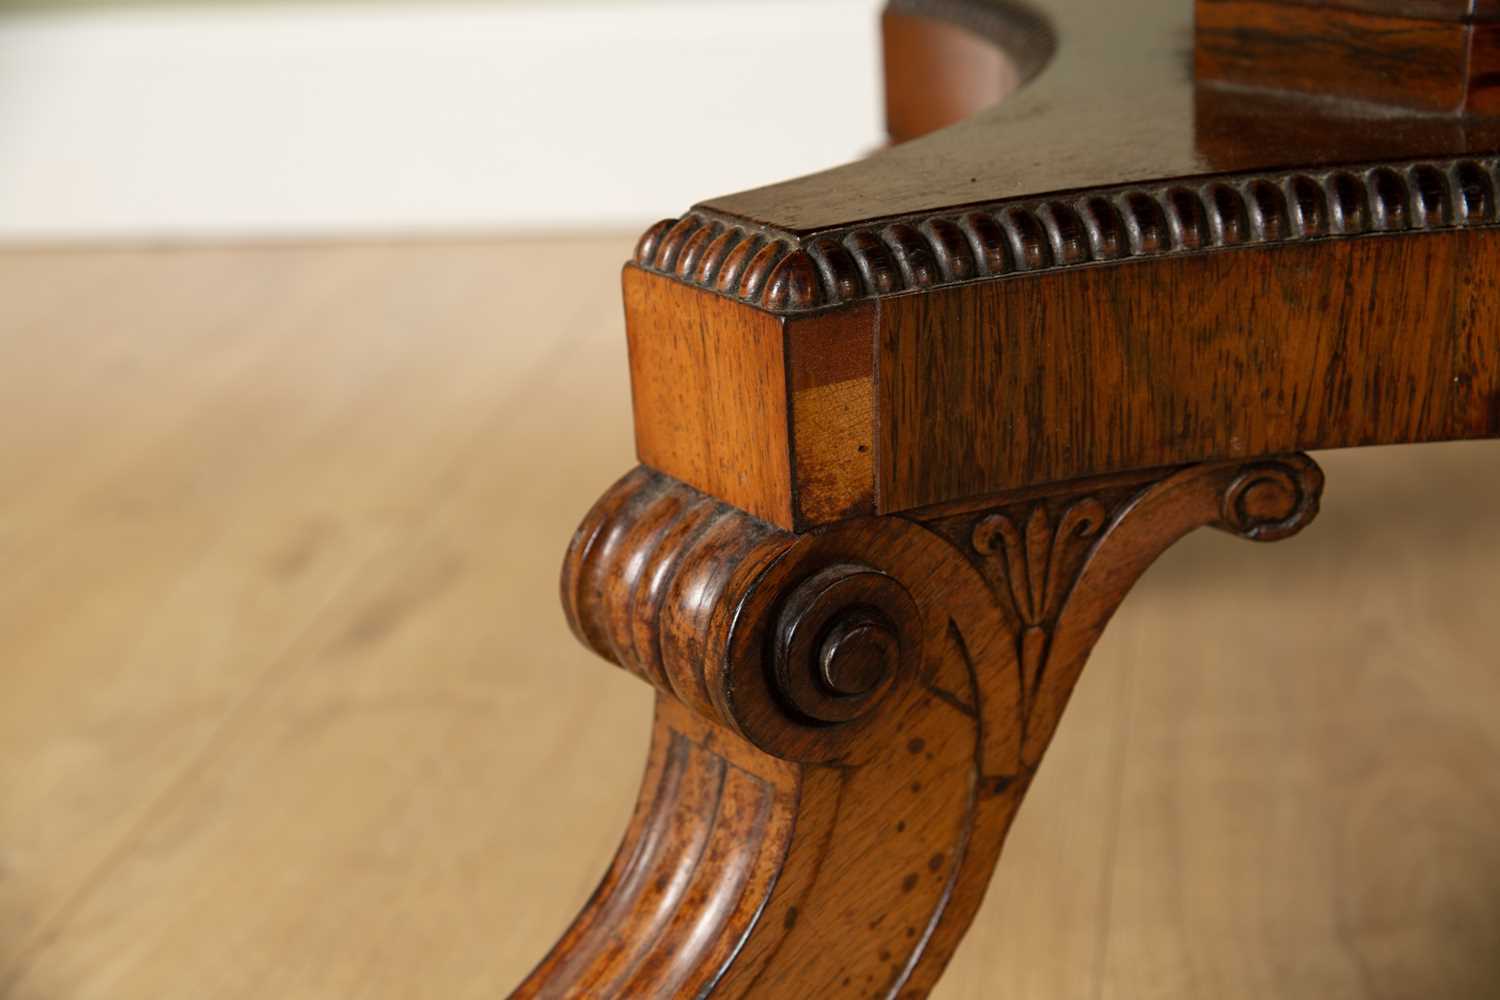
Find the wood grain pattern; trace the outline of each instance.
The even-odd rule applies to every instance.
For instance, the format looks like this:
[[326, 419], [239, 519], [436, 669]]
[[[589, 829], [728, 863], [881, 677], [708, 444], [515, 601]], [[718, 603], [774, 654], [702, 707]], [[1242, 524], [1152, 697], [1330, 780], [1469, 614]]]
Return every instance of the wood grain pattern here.
[[1265, 87], [1437, 112], [1484, 113], [1494, 110], [1500, 83], [1492, 56], [1500, 26], [1455, 18], [1422, 20], [1407, 13], [1383, 14], [1268, 0], [1197, 0], [1196, 11], [1195, 73], [1198, 80]]
[[1500, 112], [1500, 23], [1476, 25], [1471, 32], [1469, 41], [1468, 66], [1469, 89], [1465, 108], [1476, 115], [1493, 116]]
[[811, 318], [793, 318], [786, 321], [795, 498], [794, 526], [829, 523], [840, 519], [875, 513], [876, 421], [874, 368], [876, 357], [874, 334], [879, 317], [873, 302], [824, 314]]
[[[614, 846], [640, 766], [640, 716], [609, 717], [592, 698], [647, 712], [632, 683], [598, 670], [566, 635], [549, 580], [577, 515], [632, 453], [616, 268], [630, 241], [610, 239], [167, 249], [55, 248], [0, 252], [0, 359], [12, 377], [0, 378], [0, 564], [0, 951], [0, 994], [13, 998], [399, 997], [493, 998], [513, 985], [587, 893], [600, 868], [577, 855]], [[607, 754], [619, 744], [631, 745], [620, 794], [515, 762]], [[558, 810], [554, 819], [514, 808], [538, 796]], [[575, 266], [603, 277], [577, 289]]]
[[1295, 4], [1315, 9], [1364, 11], [1400, 17], [1454, 21], [1458, 22], [1492, 20], [1500, 16], [1500, 5], [1491, 0], [1283, 0], [1289, 4]]
[[624, 278], [638, 457], [645, 462], [783, 528], [797, 528], [875, 512], [875, 308], [869, 303], [822, 313], [779, 316], [634, 267], [626, 267]]
[[1440, 239], [1418, 235], [1184, 258], [1147, 269], [1090, 269], [885, 301], [882, 310], [880, 510], [891, 511], [1048, 480], [1196, 460], [1244, 457], [1295, 449], [1500, 436], [1500, 303], [1489, 291], [1500, 248], [1496, 233], [1474, 233]]
[[609, 875], [555, 949], [513, 995], [519, 998], [578, 998], [605, 995], [776, 997], [787, 995], [921, 997], [931, 989], [978, 909], [1005, 836], [1090, 652], [1130, 586], [1165, 549], [1194, 528], [1209, 525], [1265, 542], [1295, 534], [1318, 513], [1323, 475], [1308, 458], [1291, 456], [1073, 483], [900, 518], [855, 519], [802, 536], [779, 531], [657, 472], [638, 468], [606, 493], [576, 534], [564, 569], [562, 591], [572, 628], [590, 648], [650, 682], [660, 690], [654, 750], [637, 813]]
[[638, 454], [642, 460], [658, 468], [670, 469], [706, 491], [730, 499], [760, 517], [782, 524], [792, 523], [792, 494], [786, 365], [782, 324], [774, 315], [741, 308], [729, 300], [705, 294], [686, 294], [628, 268], [624, 273], [625, 307], [627, 312]]
[[[657, 274], [627, 268], [627, 315], [635, 377], [639, 454], [644, 462], [784, 527], [798, 529], [864, 513], [885, 513], [1044, 482], [1168, 465], [1286, 451], [1495, 436], [1500, 430], [1500, 349], [1488, 275], [1500, 260], [1489, 168], [1466, 162], [1442, 171], [1432, 166], [1327, 175], [1160, 194], [1160, 201], [1121, 195], [1113, 204], [1133, 207], [1117, 240], [1060, 206], [1004, 213], [1010, 227], [1034, 234], [1015, 254], [1039, 266], [996, 281], [960, 283], [819, 312], [779, 317]], [[1096, 248], [1146, 247], [1157, 256], [1100, 267], [1055, 267], [1056, 260], [1087, 261]], [[893, 256], [866, 242], [865, 257], [886, 263], [872, 280], [900, 288]], [[910, 252], [905, 272], [936, 271], [939, 255]], [[1475, 230], [1420, 232], [1462, 219], [1485, 222]], [[1328, 240], [1332, 231], [1380, 233], [1377, 238]], [[684, 364], [683, 343], [700, 353]], [[1205, 254], [1210, 244], [1236, 249]]]

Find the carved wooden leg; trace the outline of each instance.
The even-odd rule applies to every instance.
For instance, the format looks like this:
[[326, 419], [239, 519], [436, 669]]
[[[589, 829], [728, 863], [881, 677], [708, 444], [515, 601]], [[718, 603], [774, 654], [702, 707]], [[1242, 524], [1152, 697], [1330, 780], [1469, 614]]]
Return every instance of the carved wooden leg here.
[[573, 628], [590, 647], [659, 687], [654, 740], [636, 815], [609, 873], [573, 926], [517, 993], [516, 997], [922, 997], [936, 982], [980, 903], [1009, 827], [1090, 651], [1130, 586], [1164, 549], [1197, 526], [1213, 525], [1259, 541], [1288, 537], [1316, 514], [1323, 475], [1301, 455], [1072, 483], [903, 515], [844, 522], [803, 536], [782, 532], [656, 472], [637, 468], [593, 509], [570, 547], [562, 591]]

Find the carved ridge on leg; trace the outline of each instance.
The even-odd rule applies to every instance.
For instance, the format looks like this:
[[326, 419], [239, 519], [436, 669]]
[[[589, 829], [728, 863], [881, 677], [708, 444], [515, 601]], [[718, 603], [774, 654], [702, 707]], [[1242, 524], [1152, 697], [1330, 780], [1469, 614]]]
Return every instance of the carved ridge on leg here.
[[851, 520], [799, 536], [782, 531], [651, 470], [636, 469], [604, 496], [576, 535], [562, 577], [569, 622], [585, 644], [659, 688], [656, 732], [640, 803], [616, 862], [575, 924], [517, 993], [519, 997], [648, 996], [923, 996], [934, 984], [979, 906], [1008, 829], [1091, 650], [1123, 596], [1158, 555], [1195, 527], [1214, 526], [1254, 540], [1273, 540], [1300, 531], [1316, 514], [1323, 475], [1309, 458], [1297, 455], [1066, 483], [896, 516]]
[[729, 963], [757, 916], [784, 859], [791, 832], [791, 813], [797, 799], [797, 781], [792, 769], [762, 760], [748, 762], [722, 744], [722, 737], [665, 696], [659, 702], [654, 736], [636, 812], [611, 866], [567, 933], [514, 995], [518, 998], [692, 995]]

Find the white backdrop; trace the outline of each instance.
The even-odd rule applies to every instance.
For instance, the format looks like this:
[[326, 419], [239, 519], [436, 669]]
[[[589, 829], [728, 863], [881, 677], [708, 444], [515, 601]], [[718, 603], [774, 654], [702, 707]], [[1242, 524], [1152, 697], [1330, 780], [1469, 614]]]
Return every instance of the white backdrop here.
[[102, 9], [0, 16], [0, 240], [204, 238], [631, 227], [679, 212], [694, 201], [847, 161], [881, 142], [877, 0], [638, 0], [632, 3], [407, 3]]

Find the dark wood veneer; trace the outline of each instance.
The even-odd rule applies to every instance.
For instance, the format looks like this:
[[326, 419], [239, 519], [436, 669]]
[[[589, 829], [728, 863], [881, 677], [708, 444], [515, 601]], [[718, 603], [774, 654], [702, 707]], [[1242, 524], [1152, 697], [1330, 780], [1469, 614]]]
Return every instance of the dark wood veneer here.
[[1219, 460], [1295, 450], [1500, 436], [1500, 297], [1479, 294], [1500, 272], [1500, 230], [1437, 237], [1414, 235], [1180, 258], [1131, 276], [1111, 269], [1086, 269], [921, 296], [898, 296], [884, 302], [881, 315], [879, 511], [894, 511], [1028, 484], [1183, 461]]
[[1336, 8], [1326, 5], [1311, 7], [1285, 0], [1197, 0], [1196, 78], [1201, 82], [1218, 81], [1335, 96], [1422, 111], [1492, 113], [1500, 109], [1500, 62], [1495, 61], [1500, 24], [1450, 16], [1429, 18]]
[[1363, 11], [1411, 18], [1459, 21], [1489, 21], [1500, 19], [1500, 4], [1492, 0], [1286, 0], [1287, 3], [1318, 9]]

